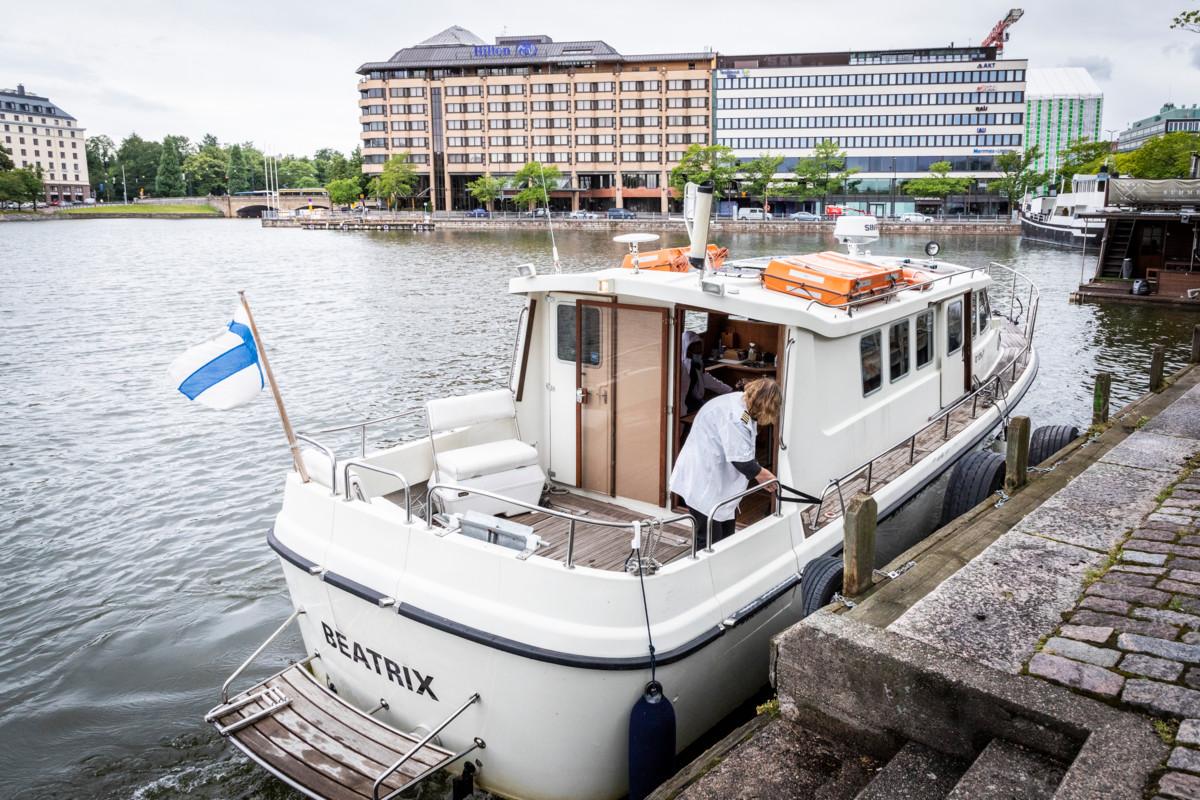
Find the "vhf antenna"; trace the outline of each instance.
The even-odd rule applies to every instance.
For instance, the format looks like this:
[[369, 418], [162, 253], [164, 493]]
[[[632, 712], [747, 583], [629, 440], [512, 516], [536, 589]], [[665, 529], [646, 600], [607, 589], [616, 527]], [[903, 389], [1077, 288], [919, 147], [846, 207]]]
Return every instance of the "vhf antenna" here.
[[555, 240], [552, 217], [549, 201], [547, 186], [543, 164], [538, 162], [541, 175], [544, 199], [545, 199], [548, 224], [552, 246], [552, 257], [554, 269], [556, 273], [560, 273], [561, 269], [558, 252]]

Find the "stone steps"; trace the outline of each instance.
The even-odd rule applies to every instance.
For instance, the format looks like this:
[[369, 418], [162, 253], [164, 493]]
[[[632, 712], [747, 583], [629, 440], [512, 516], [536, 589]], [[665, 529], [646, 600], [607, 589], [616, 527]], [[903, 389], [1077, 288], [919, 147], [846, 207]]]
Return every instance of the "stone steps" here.
[[942, 754], [916, 742], [909, 741], [902, 747], [863, 790], [856, 795], [855, 800], [944, 800], [967, 769], [968, 762]]
[[945, 796], [945, 800], [1040, 800], [1053, 797], [1066, 772], [1065, 767], [1041, 754], [1000, 739], [993, 739], [970, 766], [952, 790]]

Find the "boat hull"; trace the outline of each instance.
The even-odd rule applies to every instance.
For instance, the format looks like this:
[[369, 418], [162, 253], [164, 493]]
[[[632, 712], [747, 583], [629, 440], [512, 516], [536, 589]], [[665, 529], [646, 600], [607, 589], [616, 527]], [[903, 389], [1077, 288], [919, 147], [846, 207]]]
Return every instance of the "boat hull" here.
[[1064, 226], [1059, 226], [1035, 221], [1025, 217], [1020, 218], [1022, 238], [1030, 240], [1081, 249], [1086, 245], [1089, 249], [1098, 246], [1101, 235], [1101, 229], [1092, 230], [1085, 233], [1080, 229]]

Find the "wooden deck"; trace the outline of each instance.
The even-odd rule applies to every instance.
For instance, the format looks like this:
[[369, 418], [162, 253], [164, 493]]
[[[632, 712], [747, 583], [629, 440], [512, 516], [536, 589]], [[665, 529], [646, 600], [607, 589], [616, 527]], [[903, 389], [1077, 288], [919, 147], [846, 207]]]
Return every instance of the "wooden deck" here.
[[[372, 786], [377, 777], [413, 749], [419, 740], [395, 730], [351, 706], [315, 682], [304, 666], [295, 665], [262, 685], [231, 699], [233, 703], [266, 689], [268, 693], [260, 699], [213, 720], [220, 727], [228, 727], [270, 707], [273, 702], [289, 701], [284, 708], [227, 735], [231, 742], [274, 775], [309, 796], [334, 800], [362, 800], [372, 797]], [[381, 786], [381, 797], [397, 789], [431, 768], [448, 763], [454, 753], [431, 744], [424, 746]]]
[[[841, 482], [841, 496], [847, 500], [859, 492], [874, 493], [906, 472], [967, 427], [976, 417], [994, 404], [995, 400], [989, 393], [982, 393], [976, 402], [969, 401], [950, 412], [948, 420], [940, 419], [922, 429], [913, 439], [909, 439], [875, 458], [869, 471], [865, 467]], [[1011, 385], [1013, 359], [1020, 357], [1025, 339], [1008, 325], [1001, 332], [1001, 353], [996, 370], [981, 381], [984, 385], [997, 373], [1003, 374], [1005, 388]], [[803, 512], [807, 529], [811, 531], [820, 528], [843, 514], [838, 493], [835, 488], [828, 493], [818, 515], [818, 506], [810, 506]], [[1020, 361], [1016, 372], [1018, 379], [1028, 367], [1027, 361]]]

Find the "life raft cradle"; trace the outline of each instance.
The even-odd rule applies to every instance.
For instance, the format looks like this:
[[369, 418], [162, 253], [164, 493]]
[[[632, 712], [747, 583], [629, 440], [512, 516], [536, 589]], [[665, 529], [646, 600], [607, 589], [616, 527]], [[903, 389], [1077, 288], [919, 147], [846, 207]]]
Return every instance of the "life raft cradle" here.
[[456, 753], [433, 743], [438, 734], [481, 698], [476, 692], [423, 738], [404, 733], [370, 716], [388, 705], [383, 701], [370, 715], [353, 706], [316, 681], [308, 666], [319, 654], [309, 656], [231, 698], [228, 691], [233, 680], [251, 664], [264, 649], [304, 611], [298, 608], [228, 679], [222, 689], [222, 702], [204, 717], [224, 737], [271, 774], [303, 794], [317, 800], [389, 800], [475, 750], [487, 748], [485, 742], [476, 736], [470, 746]]

